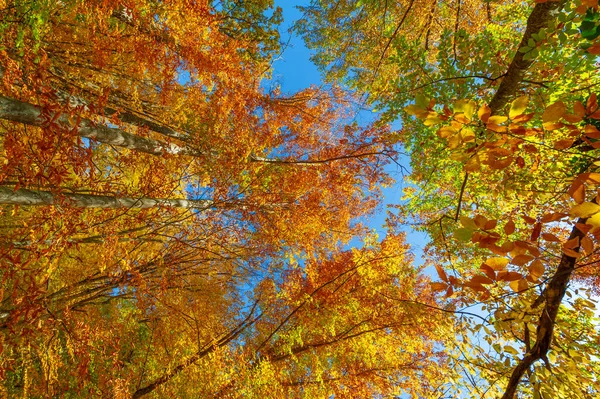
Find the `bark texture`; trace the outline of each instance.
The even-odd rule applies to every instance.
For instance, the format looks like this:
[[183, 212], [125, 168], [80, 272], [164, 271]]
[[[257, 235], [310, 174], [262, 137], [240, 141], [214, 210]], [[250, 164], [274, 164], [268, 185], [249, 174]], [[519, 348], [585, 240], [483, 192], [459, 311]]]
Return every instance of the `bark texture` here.
[[[534, 59], [524, 60], [524, 53], [517, 51], [511, 62], [506, 73], [489, 105], [493, 114], [499, 113], [506, 104], [512, 99], [522, 83], [526, 70], [533, 64]], [[547, 27], [549, 23], [554, 19], [554, 14], [564, 6], [566, 2], [565, 0], [559, 1], [550, 1], [543, 3], [537, 3], [533, 9], [528, 19], [526, 29], [518, 48], [526, 47], [533, 34], [538, 32], [543, 28]]]
[[[81, 118], [79, 125], [75, 127], [78, 135], [82, 137], [92, 139], [100, 143], [112, 145], [155, 155], [170, 154], [191, 155], [200, 155], [194, 150], [171, 143], [165, 143], [160, 141], [137, 136], [117, 128], [113, 128], [98, 124], [88, 119]], [[0, 118], [14, 122], [40, 127], [47, 123], [40, 107], [24, 102], [4, 96], [0, 96]], [[67, 115], [63, 114], [56, 119], [56, 122], [65, 127], [71, 127], [72, 123]]]
[[44, 206], [66, 203], [71, 206], [87, 208], [102, 208], [109, 209], [124, 208], [143, 209], [155, 207], [160, 207], [194, 209], [206, 209], [215, 208], [215, 202], [208, 200], [166, 199], [144, 198], [135, 198], [111, 196], [67, 193], [62, 193], [58, 196], [50, 192], [46, 191], [23, 189], [13, 190], [7, 187], [0, 187], [0, 204], [7, 204], [33, 206]]

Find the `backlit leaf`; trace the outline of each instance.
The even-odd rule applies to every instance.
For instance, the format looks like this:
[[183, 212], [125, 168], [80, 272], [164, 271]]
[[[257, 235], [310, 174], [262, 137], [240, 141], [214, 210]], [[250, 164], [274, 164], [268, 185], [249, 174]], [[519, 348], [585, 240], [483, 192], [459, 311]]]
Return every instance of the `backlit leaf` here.
[[529, 101], [529, 97], [525, 95], [526, 96], [521, 96], [514, 100], [511, 104], [510, 110], [509, 113], [509, 117], [510, 119], [514, 119], [515, 117], [520, 115], [524, 112], [527, 107], [528, 101]]
[[570, 213], [571, 217], [587, 218], [599, 212], [600, 212], [600, 206], [597, 204], [589, 202], [585, 202], [574, 206], [571, 208]]

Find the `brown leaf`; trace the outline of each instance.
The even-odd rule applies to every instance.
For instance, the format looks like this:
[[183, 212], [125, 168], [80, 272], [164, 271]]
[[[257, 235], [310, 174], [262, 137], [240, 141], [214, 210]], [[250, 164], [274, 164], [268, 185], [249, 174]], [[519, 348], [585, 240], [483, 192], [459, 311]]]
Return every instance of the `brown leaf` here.
[[532, 262], [528, 268], [528, 269], [530, 273], [534, 278], [536, 280], [543, 275], [545, 271], [545, 267], [542, 261], [538, 259], [537, 259]]
[[440, 265], [436, 264], [435, 265], [436, 270], [438, 274], [438, 275], [442, 281], [447, 282], [449, 281], [447, 276], [444, 270]]
[[578, 247], [579, 245], [579, 237], [574, 237], [573, 239], [569, 240], [563, 244], [563, 248], [573, 249]]
[[542, 116], [542, 121], [545, 123], [558, 121], [564, 114], [566, 110], [565, 104], [561, 101], [557, 101], [546, 108]]
[[523, 255], [518, 255], [512, 259], [511, 263], [516, 265], [518, 266], [522, 266], [534, 259], [534, 257], [530, 255], [522, 254]]
[[594, 249], [594, 244], [592, 240], [586, 235], [581, 240], [581, 246], [585, 252], [585, 253], [589, 255], [589, 254], [593, 253]]
[[530, 217], [526, 215], [522, 215], [522, 217], [528, 224], [532, 224], [532, 225], [536, 223], [536, 219]]
[[471, 278], [471, 282], [478, 284], [493, 284], [493, 280], [490, 279], [490, 278], [479, 275], [476, 275]]
[[506, 235], [510, 235], [511, 234], [515, 231], [515, 224], [513, 220], [511, 219], [505, 224], [504, 229], [504, 231]]
[[549, 233], [542, 233], [541, 236], [545, 241], [552, 242], [560, 242], [561, 240], [553, 234]]
[[448, 287], [448, 285], [444, 283], [436, 282], [431, 282], [432, 289], [435, 291], [442, 291], [447, 289]]
[[559, 150], [567, 149], [569, 148], [573, 145], [574, 141], [574, 139], [562, 139], [564, 140], [560, 140], [554, 143], [554, 149]]
[[489, 265], [485, 264], [484, 264], [479, 268], [492, 280], [496, 280], [496, 274], [494, 270]]
[[497, 223], [497, 220], [489, 220], [485, 222], [483, 230], [492, 230], [496, 227]]

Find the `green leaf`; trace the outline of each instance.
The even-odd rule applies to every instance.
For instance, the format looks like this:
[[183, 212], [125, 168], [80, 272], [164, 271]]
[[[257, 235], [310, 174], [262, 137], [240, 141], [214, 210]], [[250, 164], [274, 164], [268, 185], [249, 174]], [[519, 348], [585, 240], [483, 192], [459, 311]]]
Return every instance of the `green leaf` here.
[[463, 242], [467, 242], [470, 241], [474, 231], [473, 229], [464, 227], [466, 228], [460, 228], [454, 231], [454, 237], [458, 240]]
[[531, 47], [526, 46], [519, 48], [518, 52], [519, 51], [521, 53], [526, 53], [530, 51], [531, 49]]

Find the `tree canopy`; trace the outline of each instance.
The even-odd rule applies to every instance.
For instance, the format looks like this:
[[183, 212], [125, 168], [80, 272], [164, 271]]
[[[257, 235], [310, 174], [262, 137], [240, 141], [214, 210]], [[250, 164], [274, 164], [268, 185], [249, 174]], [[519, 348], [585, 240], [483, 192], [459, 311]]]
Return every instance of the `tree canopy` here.
[[[282, 13], [272, 0], [222, 1], [7, 0], [0, 2], [0, 273], [0, 392], [7, 397], [165, 397], [266, 398], [473, 397], [592, 398], [598, 396], [600, 333], [595, 302], [600, 290], [597, 242], [600, 238], [600, 110], [597, 99], [600, 20], [597, 0], [514, 2], [467, 0], [319, 0], [300, 8], [304, 15], [293, 27], [311, 50], [327, 84], [288, 94], [270, 82], [273, 60], [279, 56]], [[391, 165], [400, 164], [403, 152], [410, 154], [403, 194], [389, 210], [384, 235], [372, 232], [365, 220], [381, 210], [382, 189], [395, 183]], [[406, 226], [429, 234], [423, 264], [414, 261]], [[354, 122], [355, 103], [377, 109], [377, 119], [368, 125]]]

